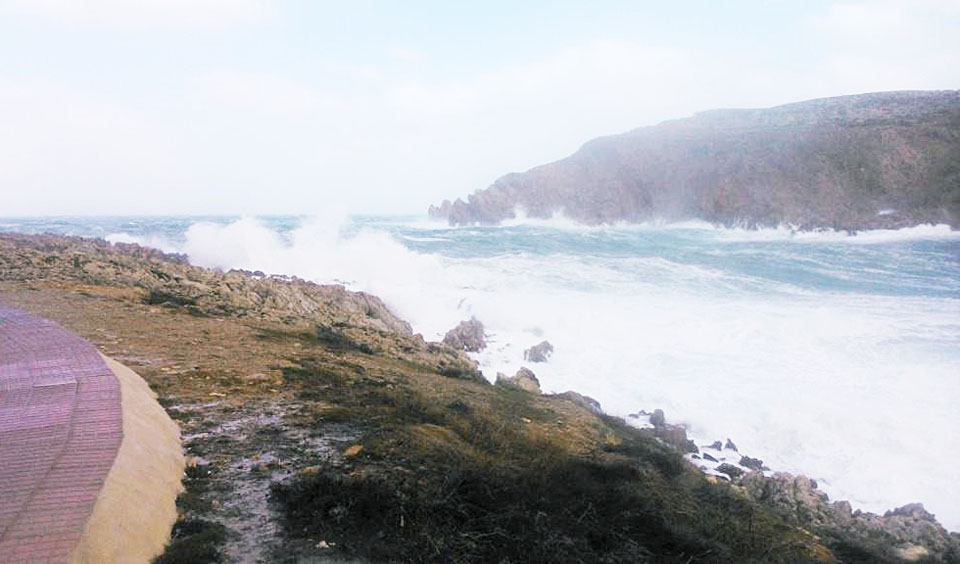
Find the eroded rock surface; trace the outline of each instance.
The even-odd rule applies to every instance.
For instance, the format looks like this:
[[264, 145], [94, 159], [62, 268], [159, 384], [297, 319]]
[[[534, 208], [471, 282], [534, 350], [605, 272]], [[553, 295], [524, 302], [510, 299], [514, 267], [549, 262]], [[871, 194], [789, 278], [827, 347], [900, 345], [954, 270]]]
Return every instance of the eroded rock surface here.
[[552, 344], [547, 341], [543, 341], [524, 351], [524, 360], [532, 362], [546, 362], [554, 350]]
[[497, 373], [496, 385], [510, 387], [536, 394], [540, 394], [541, 390], [539, 381], [533, 372], [527, 368], [521, 367], [514, 376], [508, 377], [501, 373]]
[[750, 472], [740, 478], [739, 483], [750, 497], [773, 508], [791, 523], [809, 528], [814, 532], [832, 538], [839, 554], [853, 561], [888, 562], [960, 562], [960, 536], [947, 532], [919, 502], [886, 512], [883, 516], [859, 511], [852, 511], [847, 501], [831, 502], [826, 494], [820, 491], [816, 482], [804, 476], [778, 472], [768, 477], [759, 472]]
[[442, 342], [447, 345], [460, 350], [464, 350], [470, 352], [477, 352], [486, 347], [486, 344], [483, 324], [473, 316], [470, 320], [463, 321], [456, 327], [446, 333]]

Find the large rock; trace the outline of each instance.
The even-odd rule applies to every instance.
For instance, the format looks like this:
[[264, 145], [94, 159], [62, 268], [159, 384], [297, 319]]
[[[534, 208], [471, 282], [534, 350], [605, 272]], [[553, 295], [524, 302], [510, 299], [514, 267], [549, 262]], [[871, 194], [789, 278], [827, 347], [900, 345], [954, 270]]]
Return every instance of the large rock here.
[[514, 376], [508, 377], [501, 373], [497, 373], [496, 385], [513, 388], [537, 394], [541, 393], [539, 381], [532, 371], [522, 366]]
[[483, 324], [473, 316], [470, 320], [463, 321], [455, 328], [447, 332], [443, 339], [443, 343], [456, 349], [463, 350], [470, 352], [477, 352], [485, 348], [486, 344]]
[[679, 425], [667, 424], [664, 412], [660, 409], [656, 409], [649, 417], [649, 421], [654, 427], [653, 434], [664, 442], [676, 448], [685, 453], [698, 453], [699, 449], [692, 440], [688, 439], [685, 428]]
[[886, 512], [883, 516], [859, 511], [851, 511], [850, 503], [843, 501], [831, 503], [827, 495], [817, 489], [817, 482], [806, 477], [779, 472], [768, 478], [759, 472], [751, 472], [740, 478], [739, 482], [748, 496], [760, 503], [773, 508], [789, 523], [807, 528], [827, 540], [828, 546], [838, 547], [845, 553], [858, 556], [857, 562], [960, 562], [960, 536], [949, 534], [921, 504], [911, 504]]
[[466, 199], [430, 207], [429, 213], [453, 224], [498, 222], [513, 217], [518, 206], [532, 217], [547, 218], [558, 212], [587, 224], [697, 218], [726, 225], [771, 226], [787, 223], [809, 228], [863, 229], [946, 222], [960, 227], [960, 168], [960, 91], [888, 92], [814, 100], [764, 109], [713, 110], [616, 135], [592, 140], [570, 157], [520, 173], [507, 174]]
[[554, 347], [547, 341], [542, 341], [542, 342], [524, 351], [524, 360], [532, 362], [546, 362], [551, 354], [553, 353]]

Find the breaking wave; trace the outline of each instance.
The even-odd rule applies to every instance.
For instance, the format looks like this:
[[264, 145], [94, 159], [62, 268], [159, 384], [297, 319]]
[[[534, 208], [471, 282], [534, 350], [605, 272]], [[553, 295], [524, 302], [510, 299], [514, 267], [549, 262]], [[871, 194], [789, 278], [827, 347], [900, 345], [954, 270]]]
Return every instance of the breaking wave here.
[[701, 444], [730, 437], [748, 454], [763, 458], [771, 468], [810, 475], [835, 499], [849, 499], [856, 507], [879, 512], [914, 501], [923, 502], [949, 529], [960, 530], [960, 495], [952, 478], [960, 464], [960, 435], [955, 422], [960, 395], [960, 234], [940, 225], [847, 234], [833, 231], [800, 232], [788, 227], [755, 230], [718, 228], [703, 222], [585, 227], [560, 217], [548, 220], [517, 219], [497, 227], [473, 226], [454, 228], [416, 218], [352, 218], [333, 213], [310, 218], [170, 221], [169, 226], [109, 229], [109, 240], [142, 243], [188, 254], [194, 264], [224, 269], [243, 268], [339, 284], [377, 294], [429, 340], [437, 340], [461, 320], [474, 315], [487, 325], [489, 347], [475, 356], [487, 377], [514, 372], [523, 364], [523, 350], [547, 338], [556, 349], [548, 363], [531, 365], [547, 393], [573, 389], [597, 398], [608, 412], [622, 416], [640, 409], [663, 408], [672, 422], [684, 423]]

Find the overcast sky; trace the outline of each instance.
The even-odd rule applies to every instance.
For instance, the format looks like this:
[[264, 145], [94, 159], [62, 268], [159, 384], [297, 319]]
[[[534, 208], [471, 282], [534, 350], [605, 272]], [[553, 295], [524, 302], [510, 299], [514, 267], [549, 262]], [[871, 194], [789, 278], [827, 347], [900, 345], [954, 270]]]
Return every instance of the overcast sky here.
[[812, 98], [883, 90], [960, 88], [960, 0], [836, 2], [797, 1], [611, 2], [432, 2], [197, 0], [0, 0], [0, 216], [78, 214], [309, 214], [333, 207], [355, 213], [419, 213], [432, 203], [486, 187], [501, 175], [565, 157], [589, 139], [717, 107], [764, 107]]

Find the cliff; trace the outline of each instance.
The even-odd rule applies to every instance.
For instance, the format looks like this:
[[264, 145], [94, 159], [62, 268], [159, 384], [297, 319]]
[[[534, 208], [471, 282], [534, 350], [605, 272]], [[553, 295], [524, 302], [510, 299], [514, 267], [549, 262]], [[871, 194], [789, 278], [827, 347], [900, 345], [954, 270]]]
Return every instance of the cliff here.
[[770, 226], [789, 223], [805, 229], [828, 228], [845, 229], [894, 228], [926, 223], [945, 223], [960, 227], [960, 91], [904, 92], [864, 94], [806, 101], [765, 109], [714, 110], [590, 141], [570, 157], [520, 173], [508, 174], [463, 200], [430, 207], [430, 216], [447, 219], [451, 224], [494, 223], [513, 217], [518, 207], [531, 217], [547, 218], [558, 212], [586, 224], [701, 219], [723, 225]]

